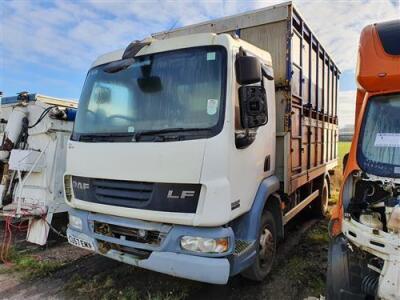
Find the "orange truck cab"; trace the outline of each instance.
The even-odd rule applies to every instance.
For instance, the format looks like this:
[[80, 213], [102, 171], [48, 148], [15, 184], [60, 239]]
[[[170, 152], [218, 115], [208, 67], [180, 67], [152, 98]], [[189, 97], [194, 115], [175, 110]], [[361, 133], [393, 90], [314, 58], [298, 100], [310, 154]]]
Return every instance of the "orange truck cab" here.
[[356, 73], [358, 86], [356, 104], [355, 131], [350, 152], [344, 159], [344, 178], [339, 201], [333, 210], [329, 228], [331, 239], [329, 250], [327, 282], [327, 299], [400, 299], [400, 20], [369, 25], [363, 29], [360, 39]]

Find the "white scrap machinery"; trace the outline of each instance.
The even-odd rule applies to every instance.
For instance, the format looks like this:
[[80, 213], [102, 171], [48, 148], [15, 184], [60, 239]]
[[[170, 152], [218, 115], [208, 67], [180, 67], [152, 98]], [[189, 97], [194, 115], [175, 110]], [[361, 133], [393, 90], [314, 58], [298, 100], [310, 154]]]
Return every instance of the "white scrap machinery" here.
[[77, 105], [76, 101], [60, 99], [36, 94], [22, 93], [15, 97], [2, 97], [0, 108], [0, 203], [0, 216], [7, 220], [29, 220], [29, 224], [26, 238], [30, 242], [41, 245], [46, 243], [50, 227], [54, 214], [66, 212], [68, 208], [64, 202], [63, 189], [63, 174], [65, 170], [66, 149], [68, 140], [72, 130]]

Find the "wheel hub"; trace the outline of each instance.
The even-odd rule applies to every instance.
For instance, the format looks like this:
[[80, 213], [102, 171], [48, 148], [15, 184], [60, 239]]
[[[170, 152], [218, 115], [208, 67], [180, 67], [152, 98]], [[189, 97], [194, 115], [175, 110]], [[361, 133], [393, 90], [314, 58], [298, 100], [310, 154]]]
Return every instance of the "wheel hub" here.
[[268, 228], [264, 228], [260, 236], [260, 249], [259, 253], [260, 263], [262, 267], [267, 267], [269, 268], [272, 263], [274, 254], [275, 244], [274, 238], [272, 233]]

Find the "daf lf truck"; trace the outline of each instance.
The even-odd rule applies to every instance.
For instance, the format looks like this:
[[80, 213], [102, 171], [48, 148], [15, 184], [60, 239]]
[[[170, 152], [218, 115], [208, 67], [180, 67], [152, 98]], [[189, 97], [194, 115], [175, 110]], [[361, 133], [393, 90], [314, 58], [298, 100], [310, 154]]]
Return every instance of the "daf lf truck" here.
[[339, 71], [329, 55], [291, 3], [276, 6], [157, 34], [143, 41], [131, 43], [127, 48], [103, 55], [96, 60], [87, 74], [71, 139], [68, 144], [66, 172], [64, 178], [66, 202], [71, 206], [68, 238], [70, 243], [128, 264], [188, 279], [217, 284], [225, 284], [231, 276], [240, 273], [253, 280], [262, 281], [271, 270], [278, 240], [283, 238], [285, 225], [302, 210], [311, 206], [320, 214], [326, 214], [329, 191], [329, 172], [337, 165], [337, 125], [336, 106]]
[[364, 27], [360, 37], [357, 76], [358, 87], [356, 103], [356, 128], [350, 151], [345, 163], [344, 181], [339, 201], [332, 214], [330, 230], [333, 237], [330, 244], [327, 282], [328, 290], [328, 299], [400, 299], [400, 96], [400, 20], [374, 24]]

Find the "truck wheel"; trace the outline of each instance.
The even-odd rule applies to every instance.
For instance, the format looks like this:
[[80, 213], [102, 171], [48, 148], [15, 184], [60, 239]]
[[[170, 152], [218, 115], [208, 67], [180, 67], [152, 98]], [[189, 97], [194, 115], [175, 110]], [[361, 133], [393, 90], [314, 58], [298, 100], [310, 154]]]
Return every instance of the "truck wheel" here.
[[268, 275], [272, 268], [274, 262], [276, 251], [277, 240], [276, 227], [275, 220], [271, 212], [267, 211], [262, 215], [261, 220], [259, 236], [259, 243], [257, 251], [257, 257], [255, 262], [249, 268], [242, 272], [242, 276], [255, 281], [261, 281]]
[[320, 195], [312, 204], [312, 210], [314, 215], [318, 217], [327, 217], [329, 214], [329, 183], [327, 179], [325, 177], [323, 185], [320, 190]]
[[341, 299], [341, 290], [349, 290], [350, 282], [348, 274], [349, 274], [348, 258], [345, 237], [339, 236], [330, 241], [328, 253], [328, 261], [327, 280], [326, 284], [327, 288], [327, 300], [332, 300]]
[[[363, 277], [365, 280], [365, 272], [359, 260], [352, 256], [352, 252], [348, 246], [348, 241], [345, 236], [342, 234], [330, 240], [328, 252], [328, 264], [326, 280], [326, 300], [360, 300], [375, 299], [376, 291], [373, 285], [368, 284], [368, 287], [372, 287], [371, 294], [370, 296], [366, 295], [362, 288]], [[366, 279], [371, 283], [371, 279], [375, 281], [377, 287], [378, 279], [378, 275], [375, 277], [370, 277]]]

